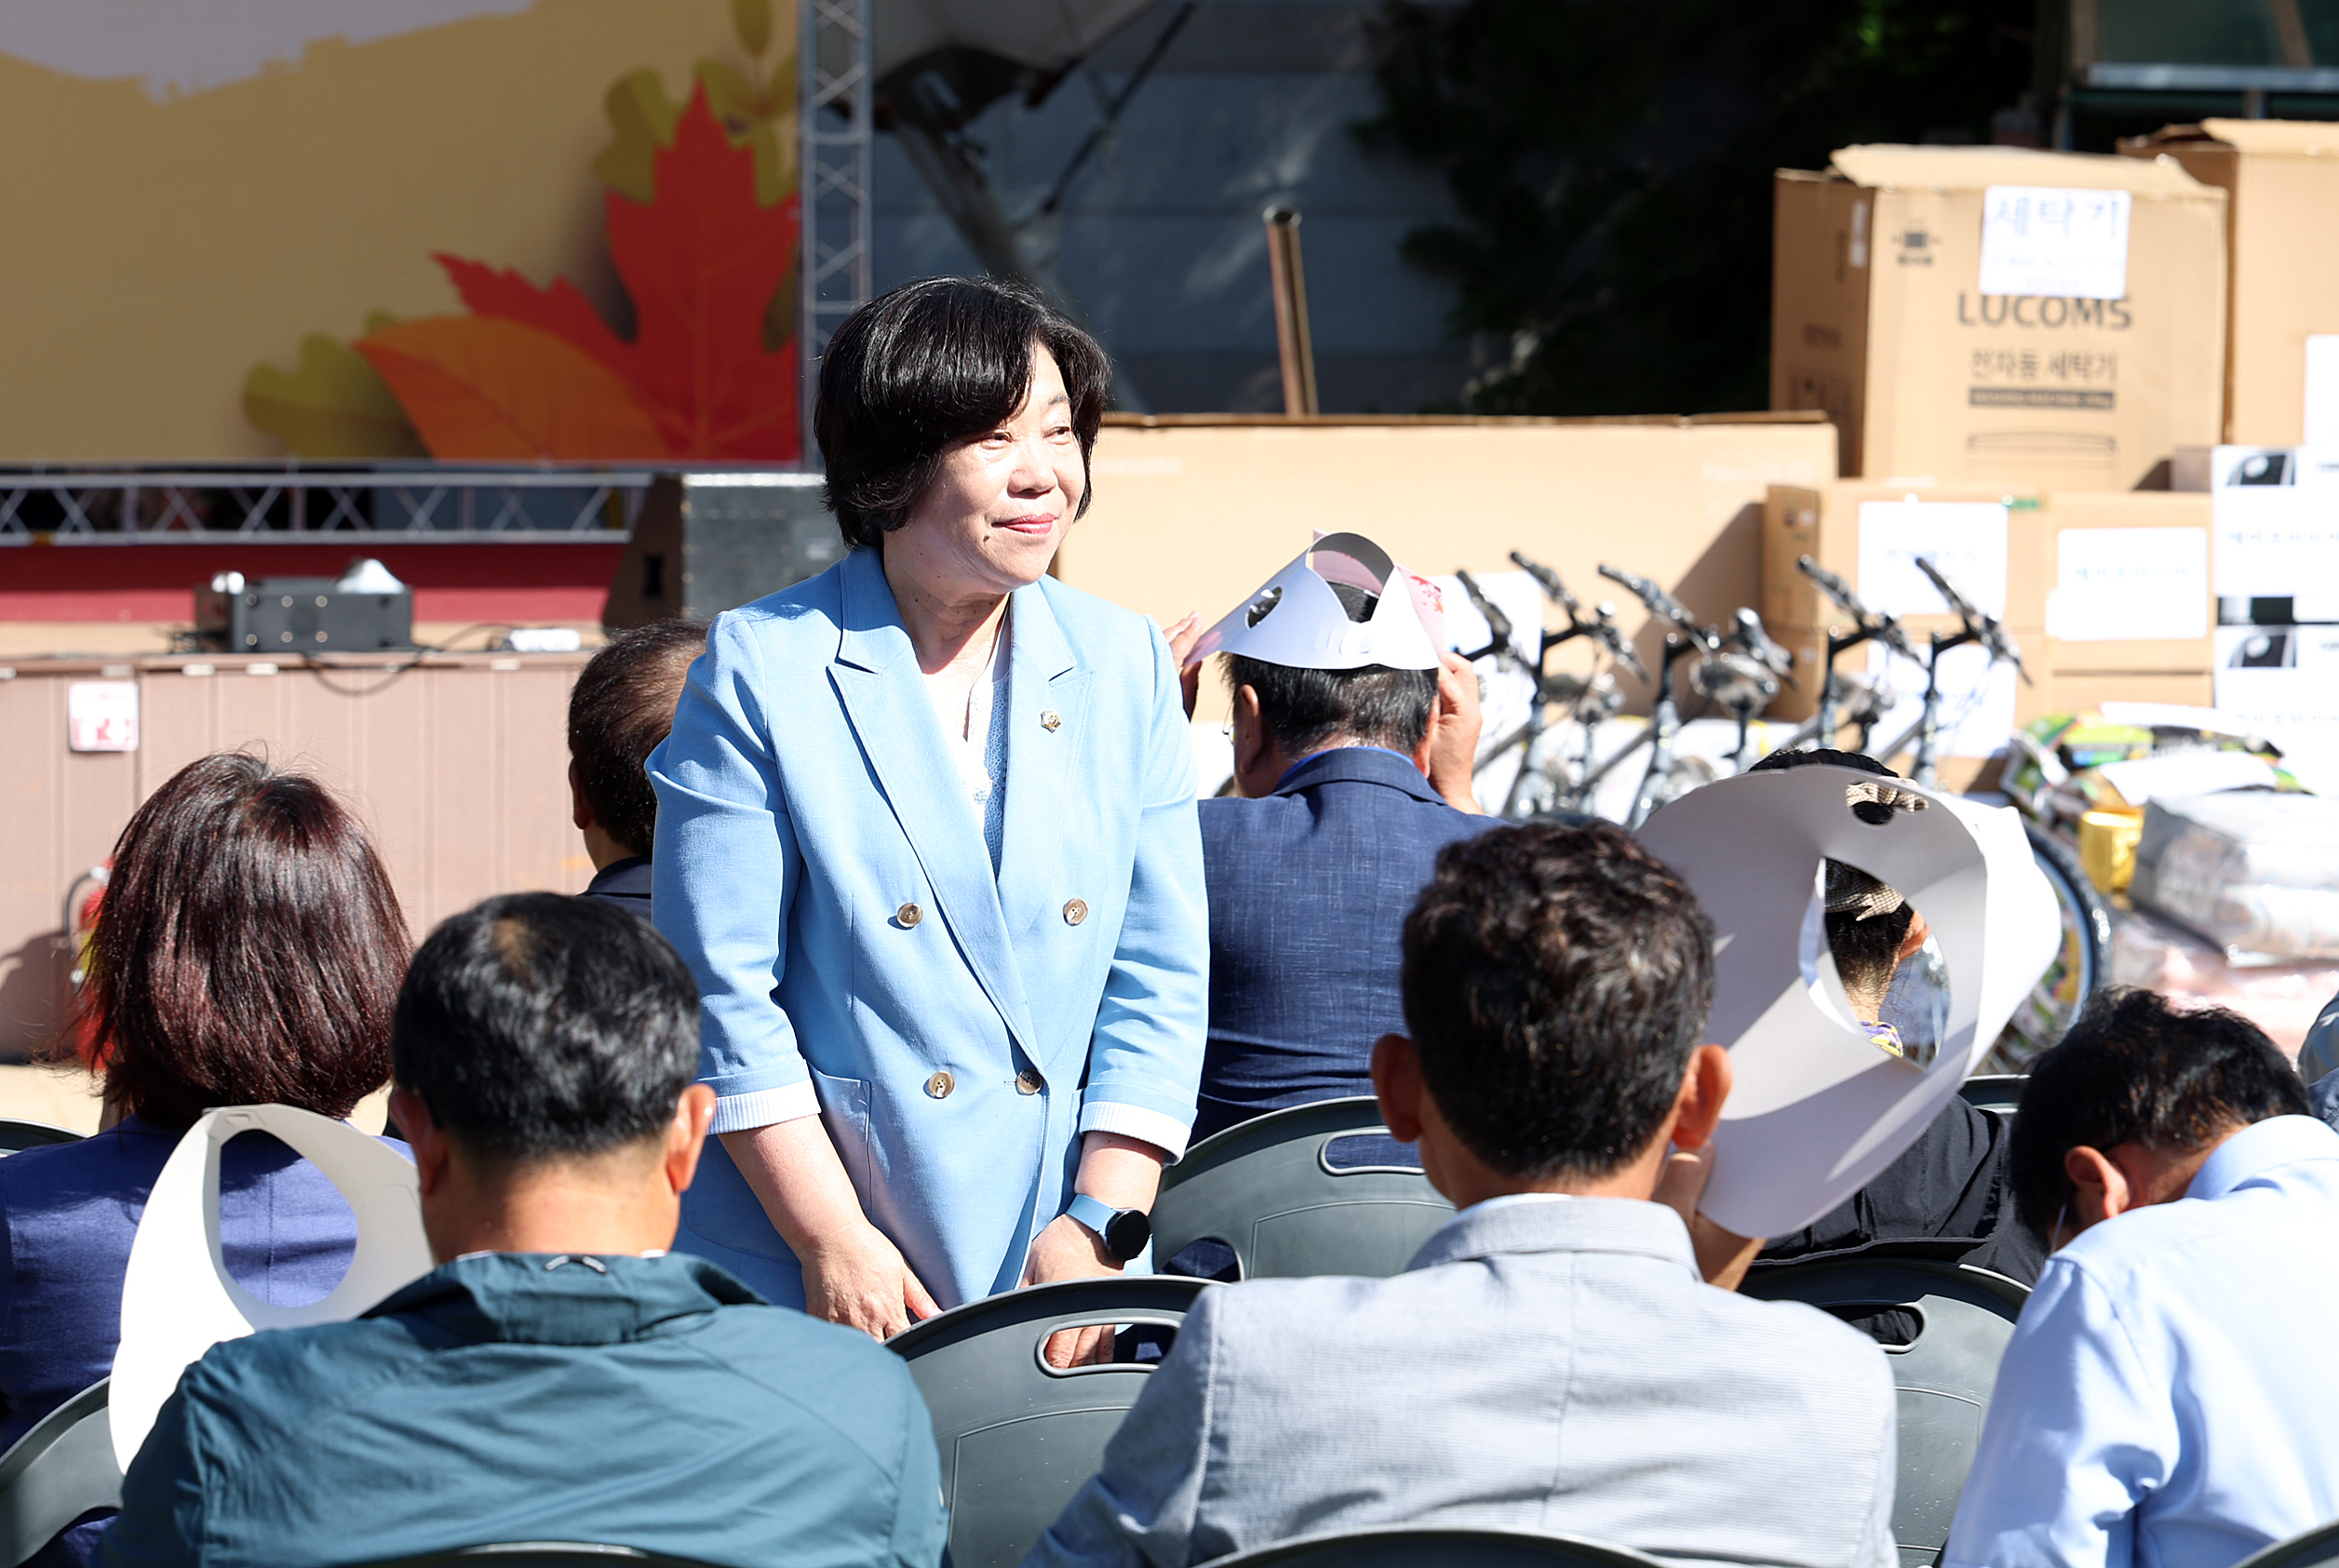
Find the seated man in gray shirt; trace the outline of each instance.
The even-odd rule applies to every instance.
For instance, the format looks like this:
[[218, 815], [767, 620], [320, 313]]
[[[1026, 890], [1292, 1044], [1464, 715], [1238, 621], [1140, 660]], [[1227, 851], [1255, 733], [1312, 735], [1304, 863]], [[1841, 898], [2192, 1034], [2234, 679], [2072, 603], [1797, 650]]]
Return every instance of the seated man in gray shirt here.
[[1689, 1563], [1890, 1568], [1895, 1389], [1877, 1346], [1810, 1307], [1747, 1299], [1704, 1282], [1742, 1269], [1752, 1246], [1707, 1247], [1722, 1235], [1655, 1199], [1661, 1183], [1693, 1188], [1731, 1079], [1727, 1053], [1700, 1041], [1712, 995], [1712, 930], [1686, 887], [1619, 827], [1513, 826], [1447, 846], [1404, 928], [1402, 996], [1408, 1034], [1378, 1041], [1372, 1076], [1391, 1132], [1418, 1145], [1426, 1177], [1460, 1210], [1398, 1277], [1260, 1280], [1205, 1291], [1086, 1483], [1026, 1563], [1183, 1567], [1282, 1539], [1400, 1524], [1578, 1534]]

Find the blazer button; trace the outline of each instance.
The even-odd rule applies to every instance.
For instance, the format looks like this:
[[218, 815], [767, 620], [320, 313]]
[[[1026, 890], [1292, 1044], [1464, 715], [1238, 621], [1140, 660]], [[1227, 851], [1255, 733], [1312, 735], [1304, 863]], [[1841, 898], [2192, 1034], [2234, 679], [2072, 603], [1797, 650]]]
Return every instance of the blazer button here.
[[925, 1083], [925, 1091], [930, 1096], [938, 1100], [946, 1098], [953, 1092], [955, 1081], [953, 1077], [948, 1071], [936, 1071]]
[[1076, 897], [1068, 901], [1063, 906], [1062, 915], [1067, 925], [1079, 926], [1088, 918], [1089, 908], [1084, 900]]
[[1015, 1084], [1018, 1092], [1025, 1095], [1036, 1095], [1044, 1086], [1044, 1079], [1036, 1069], [1027, 1068], [1017, 1074]]
[[919, 905], [913, 902], [902, 905], [896, 911], [895, 920], [905, 930], [913, 929], [919, 925], [922, 918], [922, 910]]
[[1061, 721], [1059, 714], [1054, 709], [1042, 711], [1040, 721], [1043, 729], [1052, 733], [1059, 728]]

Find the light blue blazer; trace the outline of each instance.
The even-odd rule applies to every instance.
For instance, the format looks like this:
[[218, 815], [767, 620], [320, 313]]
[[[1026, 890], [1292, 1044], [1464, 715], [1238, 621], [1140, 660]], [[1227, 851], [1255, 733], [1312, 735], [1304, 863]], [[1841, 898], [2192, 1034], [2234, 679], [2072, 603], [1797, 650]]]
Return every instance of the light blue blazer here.
[[[1016, 1286], [1030, 1239], [1069, 1201], [1082, 1132], [1121, 1132], [1182, 1154], [1194, 1109], [1206, 1025], [1208, 938], [1190, 745], [1172, 655], [1150, 621], [1045, 579], [1013, 595], [1002, 856], [996, 878], [975, 807], [955, 770], [877, 552], [861, 548], [821, 576], [717, 619], [650, 769], [657, 795], [653, 919], [692, 969], [703, 994], [701, 1079], [718, 1092], [717, 1132], [745, 1130], [818, 1112], [867, 1211], [944, 1307]], [[719, 1262], [777, 1303], [802, 1305], [800, 1270], [736, 1167], [711, 1137], [675, 1244]]]

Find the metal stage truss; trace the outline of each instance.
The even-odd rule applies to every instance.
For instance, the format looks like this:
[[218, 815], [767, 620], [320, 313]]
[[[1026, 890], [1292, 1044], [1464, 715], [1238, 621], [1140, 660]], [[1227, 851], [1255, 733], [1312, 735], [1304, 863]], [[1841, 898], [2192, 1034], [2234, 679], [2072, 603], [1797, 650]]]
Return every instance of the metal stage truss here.
[[0, 470], [0, 545], [207, 543], [305, 543], [354, 535], [402, 537], [410, 542], [619, 543], [627, 539], [655, 475], [650, 471], [523, 472], [435, 468], [336, 472], [266, 469], [154, 471], [38, 469]]
[[800, 12], [800, 250], [799, 327], [802, 371], [800, 407], [807, 464], [816, 449], [812, 428], [820, 360], [833, 329], [872, 295], [873, 116], [873, 0], [803, 0]]

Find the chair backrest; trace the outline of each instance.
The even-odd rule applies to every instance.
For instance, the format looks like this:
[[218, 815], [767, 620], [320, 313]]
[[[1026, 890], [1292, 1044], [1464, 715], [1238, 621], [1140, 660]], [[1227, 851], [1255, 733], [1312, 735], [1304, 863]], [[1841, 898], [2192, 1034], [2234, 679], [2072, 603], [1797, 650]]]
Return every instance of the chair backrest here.
[[34, 1147], [81, 1141], [83, 1135], [66, 1129], [44, 1123], [14, 1119], [0, 1119], [0, 1156], [9, 1155]]
[[943, 1495], [949, 1514], [949, 1559], [956, 1568], [1009, 1568], [1018, 1563], [1100, 1464], [1105, 1447], [1150, 1373], [1150, 1363], [1123, 1361], [1059, 1371], [1046, 1364], [1041, 1352], [1048, 1336], [1059, 1329], [1100, 1324], [1153, 1326], [1174, 1331], [1206, 1281], [1163, 1275], [1066, 1281], [1015, 1291], [973, 1303], [913, 1326], [887, 1343], [906, 1359], [932, 1415], [941, 1462]]
[[84, 1513], [120, 1505], [122, 1473], [116, 1462], [108, 1425], [109, 1381], [101, 1380], [61, 1403], [0, 1455], [0, 1568], [17, 1568], [36, 1554]]
[[488, 1544], [370, 1564], [368, 1568], [706, 1568], [697, 1561], [616, 1545], [582, 1542], [548, 1541]]
[[1316, 1536], [1272, 1544], [1217, 1560], [1211, 1568], [1656, 1568], [1657, 1560], [1633, 1549], [1566, 1536], [1507, 1531], [1421, 1528], [1388, 1528]]
[[1452, 1205], [1430, 1185], [1417, 1165], [1392, 1163], [1378, 1102], [1368, 1096], [1326, 1101], [1274, 1111], [1204, 1139], [1166, 1173], [1152, 1213], [1155, 1257], [1168, 1260], [1195, 1240], [1215, 1237], [1233, 1250], [1243, 1279], [1337, 1274], [1384, 1277], [1402, 1272], [1423, 1242], [1454, 1213]]
[[1920, 1568], [1936, 1561], [1945, 1545], [1956, 1506], [1972, 1461], [2000, 1360], [2028, 1292], [2021, 1285], [1994, 1273], [1938, 1260], [1936, 1246], [1887, 1243], [1847, 1253], [1760, 1270], [1748, 1276], [1741, 1292], [1763, 1299], [1806, 1301], [1854, 1324], [1876, 1323], [1898, 1389], [1898, 1469], [1892, 1526], [1903, 1568]]
[[2339, 1563], [2339, 1521], [2332, 1521], [2265, 1548], [2244, 1560], [2235, 1568], [2321, 1568]]
[[2010, 1116], [2018, 1112], [2023, 1091], [2027, 1081], [2027, 1075], [1981, 1075], [1967, 1079], [1959, 1088], [1959, 1094], [1969, 1104], [1982, 1109], [1997, 1111]]

